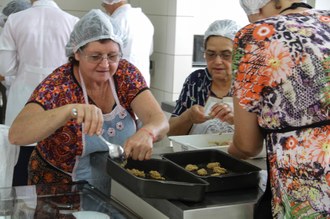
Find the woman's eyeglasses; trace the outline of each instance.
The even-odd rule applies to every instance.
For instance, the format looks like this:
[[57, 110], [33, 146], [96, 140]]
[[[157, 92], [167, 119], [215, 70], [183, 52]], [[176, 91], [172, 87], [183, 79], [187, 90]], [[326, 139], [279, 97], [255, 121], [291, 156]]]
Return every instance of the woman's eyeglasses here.
[[89, 62], [94, 64], [98, 64], [100, 63], [105, 59], [110, 63], [118, 63], [122, 57], [122, 55], [121, 53], [103, 54], [92, 54], [90, 55], [86, 54], [81, 50], [79, 50], [82, 55], [83, 53], [83, 57]]
[[217, 53], [218, 52], [212, 51], [207, 50], [207, 51], [204, 52], [205, 56], [205, 58], [207, 61], [211, 61], [215, 60], [218, 55], [222, 60], [231, 61], [232, 57], [232, 52], [228, 51], [221, 51]]

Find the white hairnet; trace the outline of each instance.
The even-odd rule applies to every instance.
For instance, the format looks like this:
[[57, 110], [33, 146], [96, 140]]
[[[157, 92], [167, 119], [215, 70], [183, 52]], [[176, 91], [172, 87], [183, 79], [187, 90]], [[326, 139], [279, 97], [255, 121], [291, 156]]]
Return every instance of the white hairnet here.
[[103, 3], [111, 5], [122, 1], [123, 0], [102, 0], [103, 2]]
[[256, 14], [260, 12], [260, 8], [264, 7], [267, 3], [271, 1], [272, 0], [240, 0], [240, 4], [241, 6], [244, 10], [247, 15]]
[[10, 14], [18, 12], [26, 9], [30, 7], [31, 7], [31, 3], [28, 2], [23, 0], [14, 0], [10, 2], [3, 8], [2, 13], [8, 17]]
[[77, 22], [70, 36], [69, 41], [66, 46], [66, 55], [69, 57], [73, 55], [80, 48], [88, 43], [96, 41], [103, 39], [110, 39], [119, 44], [121, 49], [124, 46], [126, 39], [122, 34], [119, 27], [112, 18], [106, 14], [99, 9], [92, 9]]
[[220, 36], [228, 38], [232, 40], [234, 40], [235, 35], [239, 29], [239, 27], [234, 20], [225, 19], [223, 20], [217, 20], [215, 21], [209, 26], [204, 35], [204, 42], [206, 41], [209, 36]]

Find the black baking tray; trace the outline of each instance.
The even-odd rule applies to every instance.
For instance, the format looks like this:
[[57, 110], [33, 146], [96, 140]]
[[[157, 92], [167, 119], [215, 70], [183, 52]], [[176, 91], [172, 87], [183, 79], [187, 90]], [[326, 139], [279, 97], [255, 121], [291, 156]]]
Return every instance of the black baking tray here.
[[[144, 198], [154, 198], [178, 200], [197, 202], [201, 202], [204, 198], [206, 189], [209, 183], [186, 171], [180, 167], [169, 161], [161, 159], [153, 159], [141, 161], [128, 159], [124, 168], [120, 163], [108, 158], [107, 165], [107, 171], [111, 178], [115, 180], [137, 195]], [[132, 169], [133, 168], [147, 172], [154, 170], [158, 171], [166, 180], [158, 180], [147, 178], [143, 178], [135, 176], [127, 171], [126, 168]]]
[[261, 169], [245, 161], [237, 159], [226, 153], [216, 149], [198, 150], [186, 151], [171, 153], [162, 154], [161, 157], [175, 164], [184, 169], [187, 164], [194, 164], [200, 167], [204, 167], [207, 163], [214, 162], [220, 162], [221, 166], [227, 169], [228, 173], [218, 176], [200, 176], [194, 173], [193, 174], [202, 179], [210, 183], [208, 187], [207, 186], [206, 192], [222, 191], [229, 190], [247, 188], [257, 187], [259, 183], [259, 172]]

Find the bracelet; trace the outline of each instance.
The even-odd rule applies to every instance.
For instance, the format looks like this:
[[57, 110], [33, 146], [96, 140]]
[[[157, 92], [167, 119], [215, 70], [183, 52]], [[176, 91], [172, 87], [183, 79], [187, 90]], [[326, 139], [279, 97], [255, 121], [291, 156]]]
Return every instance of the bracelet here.
[[149, 136], [152, 137], [153, 142], [157, 141], [156, 140], [156, 137], [155, 136], [152, 132], [147, 129], [142, 127], [143, 128], [138, 129], [144, 131], [147, 133], [148, 133]]

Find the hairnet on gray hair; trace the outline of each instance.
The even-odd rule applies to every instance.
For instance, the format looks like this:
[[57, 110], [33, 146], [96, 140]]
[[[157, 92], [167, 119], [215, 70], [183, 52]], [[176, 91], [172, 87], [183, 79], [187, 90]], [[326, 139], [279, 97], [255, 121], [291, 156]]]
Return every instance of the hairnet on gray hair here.
[[227, 19], [223, 19], [225, 20], [217, 20], [210, 24], [204, 35], [204, 45], [209, 36], [220, 36], [228, 38], [232, 40], [234, 40], [235, 35], [240, 28], [235, 21]]
[[14, 0], [10, 2], [3, 8], [2, 13], [6, 16], [8, 17], [10, 14], [18, 12], [26, 9], [30, 7], [31, 7], [31, 3], [28, 2], [23, 0]]
[[[247, 15], [256, 14], [260, 13], [260, 9], [263, 7], [272, 0], [241, 0], [239, 1], [241, 6]], [[302, 0], [299, 2], [303, 2], [305, 3], [308, 1], [306, 0]]]
[[66, 46], [66, 53], [67, 57], [71, 57], [80, 48], [84, 46], [88, 43], [93, 42], [104, 39], [110, 39], [119, 44], [120, 48], [124, 46], [126, 39], [122, 34], [119, 27], [112, 18], [106, 14], [99, 9], [92, 9], [79, 20], [74, 27], [73, 31], [71, 33], [69, 41]]
[[102, 0], [103, 3], [111, 5], [122, 1], [123, 0]]
[[267, 3], [271, 1], [272, 0], [240, 0], [240, 4], [243, 9], [247, 15], [256, 14], [260, 12], [260, 8], [264, 7]]

